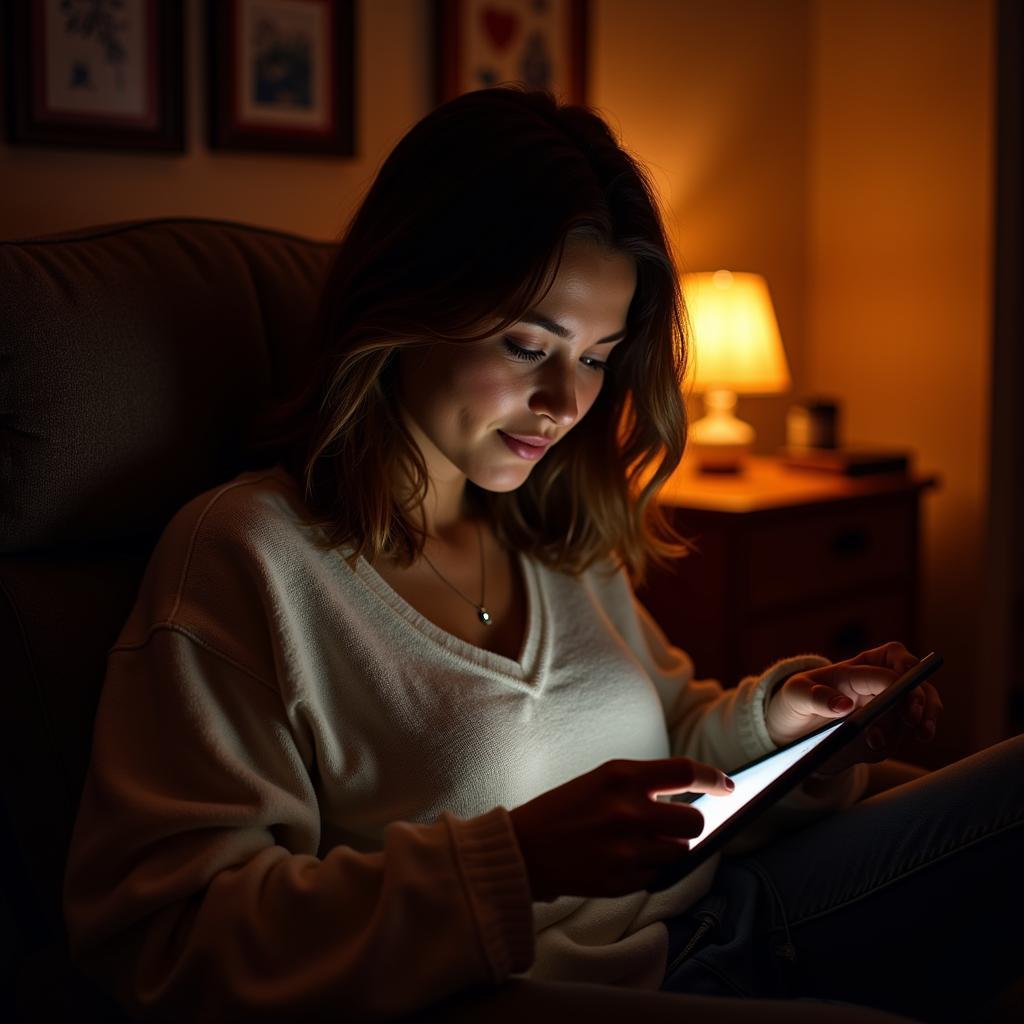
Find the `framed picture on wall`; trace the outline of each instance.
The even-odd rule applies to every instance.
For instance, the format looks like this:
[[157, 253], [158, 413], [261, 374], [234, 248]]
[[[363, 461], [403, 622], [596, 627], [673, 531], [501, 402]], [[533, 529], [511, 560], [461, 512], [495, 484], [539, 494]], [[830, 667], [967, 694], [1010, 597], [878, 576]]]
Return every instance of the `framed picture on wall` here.
[[208, 0], [208, 36], [210, 147], [218, 149], [266, 150], [317, 154], [354, 155], [354, 0]]
[[434, 0], [436, 47], [435, 84], [438, 104], [465, 92], [515, 82], [537, 89], [548, 89], [564, 102], [585, 103], [586, 85], [587, 0]]
[[13, 143], [182, 151], [184, 147], [182, 103], [182, 4], [173, 0], [9, 0], [5, 4], [7, 87], [7, 139]]

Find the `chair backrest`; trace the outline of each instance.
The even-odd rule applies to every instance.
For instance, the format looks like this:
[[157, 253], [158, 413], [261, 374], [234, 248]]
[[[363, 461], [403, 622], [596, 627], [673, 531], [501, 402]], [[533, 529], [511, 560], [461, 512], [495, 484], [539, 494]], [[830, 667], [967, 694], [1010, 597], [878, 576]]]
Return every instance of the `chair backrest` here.
[[274, 462], [273, 453], [248, 448], [248, 426], [265, 401], [287, 388], [313, 330], [319, 298], [335, 245], [229, 222], [182, 218], [133, 222], [0, 244], [0, 681], [6, 713], [1, 758], [0, 856], [8, 911], [5, 922], [15, 944], [19, 995], [26, 1016], [40, 1020], [45, 999], [48, 1017], [84, 1019], [78, 975], [67, 965], [61, 899], [64, 866], [91, 745], [93, 721], [109, 651], [129, 613], [153, 545], [172, 514], [192, 497], [243, 470]]

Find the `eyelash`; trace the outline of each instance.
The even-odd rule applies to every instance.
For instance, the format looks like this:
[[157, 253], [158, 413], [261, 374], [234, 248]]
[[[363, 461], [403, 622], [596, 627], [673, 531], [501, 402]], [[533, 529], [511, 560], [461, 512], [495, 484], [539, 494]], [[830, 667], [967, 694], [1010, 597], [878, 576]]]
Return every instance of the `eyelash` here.
[[[525, 349], [518, 345], [506, 336], [503, 340], [505, 347], [512, 357], [519, 360], [533, 362], [543, 358], [545, 353], [541, 351]], [[599, 372], [606, 372], [608, 368], [607, 362], [587, 357], [584, 361], [589, 368]]]

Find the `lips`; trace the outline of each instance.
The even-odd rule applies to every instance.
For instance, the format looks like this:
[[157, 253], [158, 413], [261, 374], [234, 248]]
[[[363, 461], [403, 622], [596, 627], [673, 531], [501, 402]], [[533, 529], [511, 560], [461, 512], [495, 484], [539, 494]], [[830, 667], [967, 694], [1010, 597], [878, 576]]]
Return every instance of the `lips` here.
[[512, 452], [520, 457], [532, 461], [541, 458], [554, 439], [531, 435], [514, 435], [498, 429], [498, 434], [506, 445]]

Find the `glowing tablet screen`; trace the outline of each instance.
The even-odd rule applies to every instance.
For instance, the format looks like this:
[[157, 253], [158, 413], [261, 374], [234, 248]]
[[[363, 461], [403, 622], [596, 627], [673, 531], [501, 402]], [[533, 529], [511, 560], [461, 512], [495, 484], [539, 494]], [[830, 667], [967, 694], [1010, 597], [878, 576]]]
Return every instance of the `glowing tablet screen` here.
[[775, 754], [757, 763], [730, 775], [735, 784], [734, 792], [723, 796], [702, 794], [689, 802], [700, 810], [704, 818], [704, 827], [699, 836], [689, 840], [689, 846], [692, 850], [807, 753], [828, 737], [842, 724], [841, 720], [820, 731], [779, 751]]

